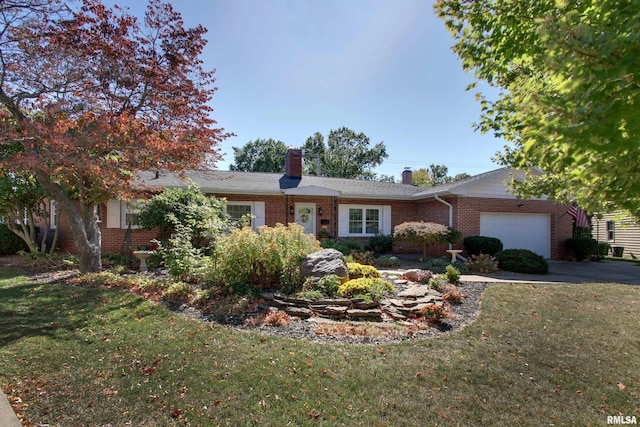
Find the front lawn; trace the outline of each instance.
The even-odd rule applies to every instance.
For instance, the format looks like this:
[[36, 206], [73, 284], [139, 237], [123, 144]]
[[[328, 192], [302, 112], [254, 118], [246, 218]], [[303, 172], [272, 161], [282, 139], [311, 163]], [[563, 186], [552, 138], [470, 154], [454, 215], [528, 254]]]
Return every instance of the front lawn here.
[[19, 410], [24, 424], [144, 426], [183, 425], [258, 425], [262, 426], [307, 425], [387, 426], [440, 425], [606, 425], [607, 416], [624, 415], [640, 417], [640, 368], [639, 287], [614, 284], [562, 285], [492, 284], [483, 296], [483, 311], [478, 321], [460, 331], [437, 338], [382, 346], [326, 345], [273, 337], [190, 320], [130, 293], [116, 290], [32, 284], [17, 268], [0, 270], [0, 381], [5, 394]]

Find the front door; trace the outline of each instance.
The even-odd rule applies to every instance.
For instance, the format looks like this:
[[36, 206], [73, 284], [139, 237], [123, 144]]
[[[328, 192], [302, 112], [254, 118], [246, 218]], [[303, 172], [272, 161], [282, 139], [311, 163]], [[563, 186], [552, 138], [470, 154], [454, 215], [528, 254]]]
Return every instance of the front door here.
[[305, 233], [315, 235], [316, 222], [315, 219], [315, 204], [309, 204], [295, 203], [295, 222], [303, 227]]

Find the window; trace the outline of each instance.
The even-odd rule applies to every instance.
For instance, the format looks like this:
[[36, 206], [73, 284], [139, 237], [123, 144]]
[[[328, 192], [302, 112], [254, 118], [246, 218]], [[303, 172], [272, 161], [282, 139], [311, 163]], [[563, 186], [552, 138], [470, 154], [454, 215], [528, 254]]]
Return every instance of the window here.
[[606, 224], [606, 231], [607, 241], [614, 241], [615, 239], [615, 222], [613, 221], [607, 221]]
[[345, 237], [372, 236], [379, 233], [391, 234], [391, 206], [357, 205], [339, 205], [338, 210], [338, 236]]
[[[252, 214], [252, 206], [249, 204], [228, 204], [226, 208], [227, 208], [227, 213], [232, 221], [239, 226], [243, 226], [242, 222], [247, 216]], [[252, 219], [250, 223], [253, 223]]]
[[52, 200], [50, 203], [50, 227], [51, 229], [55, 229], [58, 222], [58, 218], [57, 205], [56, 201]]
[[265, 202], [234, 201], [227, 202], [226, 209], [227, 213], [230, 217], [238, 226], [242, 226], [241, 221], [245, 215], [251, 215], [250, 225], [254, 230], [265, 224]]
[[128, 201], [123, 201], [121, 204], [122, 213], [121, 214], [122, 228], [127, 228], [131, 225], [131, 228], [140, 228], [138, 224], [137, 217], [137, 212], [139, 205], [139, 200], [130, 200]]

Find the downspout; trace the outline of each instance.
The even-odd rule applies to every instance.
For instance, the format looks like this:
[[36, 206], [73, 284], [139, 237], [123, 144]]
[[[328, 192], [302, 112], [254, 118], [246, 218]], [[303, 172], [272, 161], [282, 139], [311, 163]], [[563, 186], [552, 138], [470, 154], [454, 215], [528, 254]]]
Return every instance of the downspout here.
[[[448, 206], [449, 212], [449, 228], [452, 228], [453, 216], [453, 209], [452, 205], [439, 197], [438, 194], [435, 194], [435, 200], [436, 200], [445, 205]], [[448, 245], [450, 251], [452, 248], [452, 244], [450, 243]]]

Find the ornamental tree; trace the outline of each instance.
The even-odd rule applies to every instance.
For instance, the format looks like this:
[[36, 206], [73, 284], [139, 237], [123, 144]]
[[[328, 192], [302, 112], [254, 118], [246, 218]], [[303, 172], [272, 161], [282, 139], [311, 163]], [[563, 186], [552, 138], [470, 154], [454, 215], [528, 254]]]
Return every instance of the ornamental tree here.
[[549, 173], [537, 178], [531, 176], [522, 184], [514, 183], [520, 195], [537, 196], [544, 194], [565, 202], [574, 197], [589, 211], [611, 208], [626, 209], [640, 219], [640, 162], [640, 123], [637, 119], [640, 102], [640, 19], [640, 3], [633, 1], [576, 2], [564, 0], [506, 0], [502, 1], [440, 0], [435, 7], [456, 41], [453, 49], [460, 57], [465, 70], [474, 71], [476, 79], [501, 90], [496, 101], [477, 94], [483, 110], [478, 129], [506, 139], [510, 144], [497, 158], [500, 163], [518, 168], [538, 167]]
[[135, 197], [136, 173], [141, 170], [160, 170], [179, 171], [213, 163], [220, 158], [216, 146], [227, 136], [210, 116], [212, 109], [209, 104], [215, 91], [213, 71], [204, 70], [200, 56], [206, 43], [202, 26], [186, 29], [180, 16], [170, 5], [151, 0], [142, 23], [118, 7], [106, 8], [97, 0], [84, 0], [79, 8], [73, 10], [52, 0], [15, 0], [0, 3], [0, 147], [16, 144], [20, 146], [16, 153], [0, 160], [0, 171], [33, 176], [49, 197], [56, 200], [59, 211], [69, 222], [83, 272], [100, 270], [101, 240], [96, 207], [109, 199]]
[[426, 259], [426, 251], [428, 245], [444, 243], [455, 243], [461, 239], [461, 233], [444, 225], [436, 223], [419, 221], [420, 222], [405, 222], [394, 227], [393, 239], [399, 241], [406, 241], [423, 247], [423, 259]]

